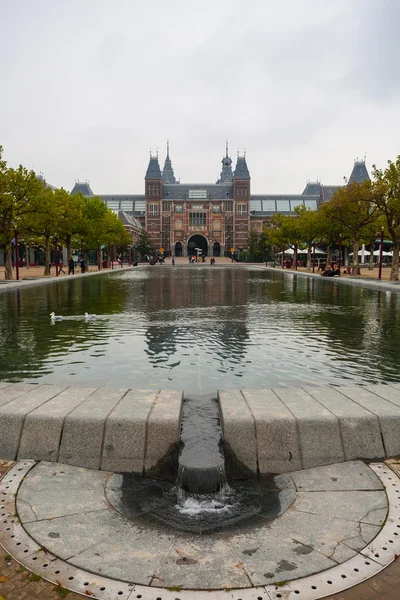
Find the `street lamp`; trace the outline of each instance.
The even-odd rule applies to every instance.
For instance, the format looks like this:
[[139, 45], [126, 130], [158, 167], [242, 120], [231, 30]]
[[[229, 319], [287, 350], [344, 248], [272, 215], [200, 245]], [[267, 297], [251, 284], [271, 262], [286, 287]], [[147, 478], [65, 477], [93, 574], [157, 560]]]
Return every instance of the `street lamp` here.
[[18, 282], [19, 278], [19, 255], [18, 236], [18, 231], [16, 227], [15, 228], [14, 234], [15, 242], [15, 255], [16, 275], [16, 279]]
[[338, 265], [339, 275], [340, 277], [341, 265], [341, 249], [342, 239], [342, 235], [340, 232], [339, 236], [339, 240], [338, 255]]
[[315, 270], [315, 247], [316, 243], [315, 245], [315, 239], [313, 242], [313, 259], [312, 257], [313, 264], [312, 269], [314, 274]]
[[378, 279], [381, 280], [382, 276], [382, 262], [383, 250], [384, 232], [384, 228], [382, 225], [381, 232], [380, 246], [379, 259], [379, 272]]
[[98, 271], [100, 271], [101, 267], [100, 247], [100, 241], [98, 241], [97, 248], [97, 255]]
[[59, 266], [58, 251], [58, 239], [57, 234], [55, 234], [54, 239], [54, 245], [55, 257], [55, 261], [56, 277], [60, 276], [59, 275], [59, 269], [58, 264]]

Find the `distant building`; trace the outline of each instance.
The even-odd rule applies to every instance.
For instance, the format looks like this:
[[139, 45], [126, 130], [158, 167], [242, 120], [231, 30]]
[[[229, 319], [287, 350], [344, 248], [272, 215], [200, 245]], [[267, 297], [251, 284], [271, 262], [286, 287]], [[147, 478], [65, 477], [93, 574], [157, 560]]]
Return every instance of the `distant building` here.
[[[216, 183], [181, 183], [176, 179], [169, 152], [169, 143], [164, 166], [161, 171], [158, 156], [151, 155], [146, 173], [144, 194], [98, 195], [106, 202], [108, 207], [118, 213], [133, 217], [149, 234], [152, 243], [158, 250], [176, 256], [194, 254], [198, 248], [205, 254], [217, 256], [246, 248], [250, 229], [261, 233], [264, 225], [276, 213], [294, 215], [294, 208], [300, 205], [315, 211], [324, 202], [329, 201], [335, 191], [342, 187], [337, 185], [324, 185], [320, 182], [308, 182], [302, 194], [251, 194], [251, 179], [245, 155], [238, 155], [234, 171], [227, 144], [225, 155], [222, 159], [222, 170]], [[349, 182], [362, 182], [369, 177], [364, 161], [355, 161]], [[71, 193], [81, 192], [85, 196], [94, 196], [88, 183], [77, 182]]]

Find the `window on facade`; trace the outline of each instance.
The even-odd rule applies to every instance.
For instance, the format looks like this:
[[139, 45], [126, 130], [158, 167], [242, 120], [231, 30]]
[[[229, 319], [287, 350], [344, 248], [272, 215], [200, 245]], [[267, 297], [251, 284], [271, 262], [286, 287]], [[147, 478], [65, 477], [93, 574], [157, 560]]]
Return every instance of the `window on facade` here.
[[290, 212], [290, 207], [289, 200], [277, 200], [276, 203], [277, 212]]
[[189, 190], [189, 199], [207, 199], [207, 190], [203, 190], [198, 189], [194, 190]]
[[250, 211], [257, 211], [261, 212], [262, 208], [261, 207], [261, 200], [250, 200]]
[[216, 213], [221, 211], [221, 206], [218, 204], [214, 204], [212, 207], [213, 212]]
[[148, 207], [148, 214], [151, 215], [158, 215], [158, 205], [156, 204], [149, 204]]
[[151, 196], [158, 196], [160, 192], [160, 189], [158, 185], [149, 185], [148, 188], [148, 195]]
[[171, 208], [171, 202], [164, 202], [163, 205], [163, 212], [170, 212]]
[[290, 203], [292, 212], [298, 206], [303, 206], [303, 200], [301, 199], [297, 199], [299, 200], [291, 200]]
[[180, 204], [175, 204], [175, 212], [183, 212], [183, 206]]
[[206, 224], [206, 213], [200, 213], [192, 212], [194, 213], [189, 213], [189, 225], [192, 226], [205, 226]]
[[305, 199], [304, 204], [306, 208], [310, 208], [312, 210], [317, 210], [317, 201], [315, 200], [306, 200]]
[[114, 210], [118, 210], [119, 208], [119, 201], [112, 200], [108, 200], [110, 201], [107, 201], [107, 205], [109, 209]]
[[245, 204], [238, 204], [237, 207], [237, 214], [240, 215], [246, 215], [247, 213], [247, 205]]
[[145, 201], [143, 200], [139, 200], [134, 202], [134, 211], [140, 212], [144, 212], [145, 210]]
[[227, 201], [226, 203], [225, 201], [225, 208], [226, 212], [233, 212], [233, 202], [231, 202]]
[[132, 211], [133, 209], [133, 202], [130, 200], [122, 200], [121, 203], [121, 210], [126, 211]]
[[265, 212], [276, 212], [276, 204], [275, 200], [263, 200], [262, 203], [262, 210]]

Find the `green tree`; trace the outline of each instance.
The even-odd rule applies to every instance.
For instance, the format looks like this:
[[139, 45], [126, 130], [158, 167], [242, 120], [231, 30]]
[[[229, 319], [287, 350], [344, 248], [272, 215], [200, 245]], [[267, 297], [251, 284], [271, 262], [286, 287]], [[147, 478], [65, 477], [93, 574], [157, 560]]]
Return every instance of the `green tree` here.
[[59, 226], [58, 237], [65, 242], [68, 261], [72, 256], [73, 247], [80, 246], [83, 234], [85, 230], [84, 213], [84, 207], [85, 197], [80, 193], [72, 195], [62, 188], [56, 191], [59, 195], [59, 202], [62, 207], [58, 224]]
[[27, 224], [32, 214], [36, 212], [39, 208], [38, 199], [43, 189], [43, 185], [37, 178], [33, 171], [29, 171], [21, 165], [16, 169], [8, 168], [6, 163], [2, 158], [2, 147], [0, 147], [0, 241], [6, 252], [6, 258], [5, 279], [12, 280], [12, 263], [11, 259], [13, 250], [13, 246], [12, 242], [15, 236], [16, 229], [22, 235], [26, 233], [27, 229]]
[[151, 243], [149, 235], [144, 229], [139, 237], [139, 241], [137, 245], [137, 250], [139, 251], [142, 260], [147, 256], [154, 256], [155, 252], [155, 248]]
[[343, 234], [343, 238], [350, 240], [353, 247], [353, 274], [357, 274], [358, 264], [358, 254], [360, 242], [368, 242], [376, 231], [377, 223], [380, 211], [374, 202], [374, 198], [376, 194], [375, 188], [369, 180], [362, 183], [353, 183], [345, 186], [336, 191], [327, 205], [324, 211], [324, 217], [330, 219], [338, 223]]
[[393, 281], [398, 281], [399, 277], [399, 259], [400, 237], [400, 156], [398, 156], [396, 162], [388, 161], [388, 167], [384, 170], [379, 170], [374, 164], [373, 171], [375, 192], [373, 200], [374, 204], [384, 217], [385, 223], [385, 227], [393, 243], [393, 257], [390, 278]]
[[296, 224], [296, 235], [299, 241], [307, 246], [307, 270], [311, 271], [311, 258], [312, 246], [321, 242], [323, 235], [322, 236], [323, 227], [320, 214], [319, 213], [303, 206], [299, 206], [295, 208], [295, 212], [298, 218]]

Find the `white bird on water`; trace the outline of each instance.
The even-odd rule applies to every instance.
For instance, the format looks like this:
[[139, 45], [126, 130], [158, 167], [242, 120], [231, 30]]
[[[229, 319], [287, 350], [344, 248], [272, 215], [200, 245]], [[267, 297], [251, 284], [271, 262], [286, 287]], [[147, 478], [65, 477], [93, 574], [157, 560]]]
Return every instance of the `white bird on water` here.
[[84, 315], [85, 320], [88, 320], [96, 318], [96, 315], [94, 314], [88, 314], [86, 311]]
[[61, 316], [56, 316], [54, 312], [53, 312], [51, 314], [50, 312], [51, 321], [53, 322], [55, 321], [59, 321], [63, 319], [63, 317]]

